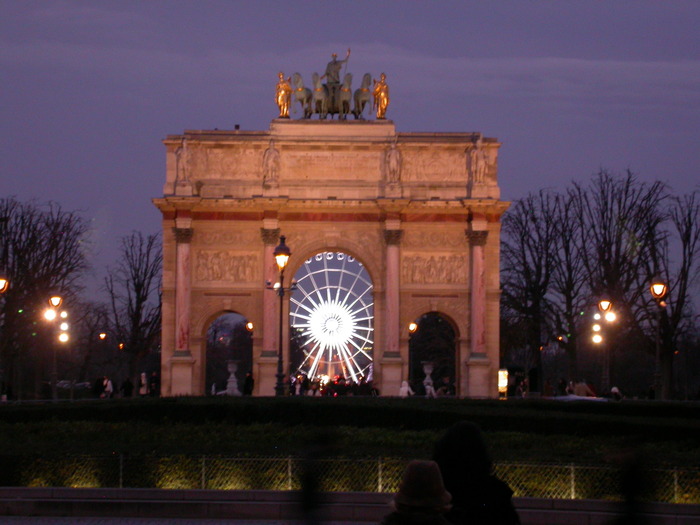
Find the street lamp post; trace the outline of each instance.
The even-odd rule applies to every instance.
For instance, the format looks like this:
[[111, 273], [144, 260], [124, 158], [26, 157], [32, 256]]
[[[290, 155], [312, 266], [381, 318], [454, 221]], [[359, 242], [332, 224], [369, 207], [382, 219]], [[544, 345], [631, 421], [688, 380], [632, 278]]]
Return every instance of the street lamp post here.
[[660, 342], [661, 320], [661, 311], [666, 305], [663, 300], [667, 292], [667, 286], [665, 282], [658, 277], [654, 277], [651, 282], [650, 287], [650, 292], [656, 303], [655, 316], [656, 320], [655, 341], [655, 354], [654, 391], [655, 400], [663, 398], [661, 391], [661, 346]]
[[[49, 299], [49, 308], [44, 311], [44, 318], [48, 321], [52, 323], [57, 320], [59, 321], [59, 332], [56, 338], [60, 343], [65, 343], [69, 340], [67, 319], [68, 315], [65, 311], [58, 312], [57, 309], [62, 303], [62, 297], [54, 292]], [[57, 380], [57, 347], [52, 332], [52, 337], [50, 338], [52, 354], [51, 379], [52, 399], [55, 403], [58, 399]]]
[[[597, 338], [594, 334], [594, 341], [602, 345], [603, 353], [603, 366], [601, 382], [601, 389], [604, 394], [608, 394], [610, 387], [610, 345], [600, 334], [600, 329], [596, 332]], [[598, 302], [598, 308], [600, 311], [603, 318], [608, 322], [614, 321], [617, 318], [612, 310], [613, 302], [607, 299], [603, 299]], [[597, 327], [601, 325], [593, 325]]]
[[284, 380], [285, 376], [283, 366], [283, 330], [284, 300], [285, 292], [294, 290], [296, 288], [294, 281], [290, 287], [285, 289], [284, 284], [284, 271], [291, 255], [291, 251], [285, 242], [286, 236], [280, 236], [280, 244], [274, 249], [273, 253], [279, 272], [279, 282], [270, 287], [268, 282], [268, 289], [274, 290], [280, 298], [279, 305], [279, 334], [278, 357], [275, 391], [275, 396], [285, 396], [285, 390]]

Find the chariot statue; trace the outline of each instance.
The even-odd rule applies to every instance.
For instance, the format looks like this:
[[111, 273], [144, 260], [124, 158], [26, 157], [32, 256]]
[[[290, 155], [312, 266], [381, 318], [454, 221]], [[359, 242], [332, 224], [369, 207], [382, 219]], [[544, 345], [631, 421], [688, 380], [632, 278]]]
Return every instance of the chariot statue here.
[[[363, 75], [360, 87], [353, 91], [352, 87], [353, 75], [346, 71], [351, 52], [348, 48], [346, 57], [339, 61], [337, 54], [333, 52], [322, 76], [316, 71], [311, 76], [311, 88], [305, 85], [302, 75], [297, 72], [292, 75], [291, 80], [292, 85], [291, 96], [292, 103], [299, 103], [303, 119], [308, 119], [317, 114], [320, 121], [337, 116], [339, 120], [345, 120], [351, 113], [356, 120], [364, 120], [364, 114], [373, 96], [377, 119], [384, 119], [389, 102], [388, 89], [386, 82], [386, 76], [382, 74], [380, 82], [376, 81], [372, 88], [372, 76], [369, 72]], [[288, 112], [288, 107], [283, 108], [277, 101], [280, 106], [280, 118], [287, 118]], [[293, 110], [296, 114], [296, 105]]]

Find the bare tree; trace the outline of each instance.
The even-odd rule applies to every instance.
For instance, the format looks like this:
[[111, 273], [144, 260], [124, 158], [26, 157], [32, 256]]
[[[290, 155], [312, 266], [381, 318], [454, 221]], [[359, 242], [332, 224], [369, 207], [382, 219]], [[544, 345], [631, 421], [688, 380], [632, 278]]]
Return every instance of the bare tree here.
[[[60, 292], [67, 304], [82, 291], [81, 279], [88, 267], [85, 251], [88, 223], [76, 213], [63, 211], [59, 205], [52, 203], [41, 205], [34, 202], [22, 203], [13, 198], [0, 199], [0, 215], [4, 220], [3, 234], [0, 238], [0, 255], [4, 269], [10, 280], [10, 287], [2, 296], [0, 304], [1, 333], [0, 340], [0, 368], [4, 369], [4, 380], [7, 389], [16, 398], [21, 397], [27, 376], [34, 376], [34, 383], [40, 380], [40, 361], [46, 362], [40, 354], [48, 350], [45, 345], [38, 344], [43, 338], [37, 332], [36, 327], [48, 295], [53, 292]], [[37, 359], [32, 362], [31, 355], [36, 355]]]
[[145, 236], [139, 232], [134, 232], [129, 236], [123, 237], [121, 244], [121, 258], [116, 267], [105, 279], [105, 287], [110, 299], [110, 311], [112, 331], [118, 340], [124, 344], [122, 350], [128, 363], [129, 377], [137, 384], [137, 368], [139, 361], [157, 347], [160, 339], [161, 317], [161, 288], [162, 254], [159, 234]]
[[646, 324], [650, 339], [655, 339], [656, 322], [660, 322], [660, 347], [659, 362], [655, 364], [659, 369], [661, 384], [661, 400], [670, 398], [673, 375], [673, 360], [680, 347], [679, 342], [687, 337], [694, 328], [691, 295], [692, 286], [698, 282], [698, 257], [700, 249], [700, 208], [699, 195], [697, 191], [684, 196], [672, 198], [669, 213], [669, 226], [663, 238], [654, 248], [651, 258], [646, 260], [647, 276], [660, 275], [668, 285], [668, 292], [664, 300], [665, 305], [660, 312], [652, 312], [660, 306], [650, 299], [650, 293], [646, 293], [645, 309], [638, 315], [639, 324]]
[[574, 240], [580, 237], [582, 225], [577, 218], [572, 202], [574, 196], [570, 193], [557, 197], [559, 202], [555, 219], [556, 234], [552, 248], [555, 260], [553, 271], [548, 306], [550, 310], [554, 335], [558, 345], [565, 350], [567, 356], [569, 378], [578, 378], [578, 351], [582, 328], [581, 313], [586, 309], [587, 297], [587, 279], [584, 262], [580, 247]]
[[515, 203], [504, 217], [502, 222], [503, 236], [501, 251], [501, 276], [503, 291], [501, 303], [505, 318], [524, 331], [526, 344], [531, 358], [531, 388], [540, 392], [542, 387], [541, 350], [548, 340], [551, 329], [547, 316], [548, 308], [546, 297], [550, 290], [554, 268], [556, 261], [553, 248], [556, 243], [557, 230], [556, 219], [558, 213], [559, 201], [555, 193], [544, 190], [535, 195], [531, 194]]
[[528, 347], [534, 362], [537, 342], [543, 347], [553, 335], [568, 352], [570, 377], [576, 377], [577, 353], [582, 334], [589, 326], [580, 315], [596, 307], [602, 297], [612, 300], [619, 319], [614, 329], [611, 325], [606, 338], [609, 351], [615, 350], [617, 357], [628, 359], [632, 352], [655, 352], [656, 306], [648, 291], [652, 275], [660, 274], [670, 286], [665, 306], [660, 313], [661, 339], [660, 366], [663, 379], [661, 397], [668, 398], [673, 375], [672, 364], [681, 339], [686, 340], [697, 319], [692, 310], [691, 290], [698, 272], [698, 253], [700, 249], [700, 205], [697, 192], [679, 198], [670, 196], [665, 185], [659, 182], [648, 184], [639, 182], [630, 171], [620, 176], [601, 170], [588, 185], [575, 184], [563, 195], [547, 192], [531, 195], [511, 206], [503, 221], [502, 268], [502, 341]]

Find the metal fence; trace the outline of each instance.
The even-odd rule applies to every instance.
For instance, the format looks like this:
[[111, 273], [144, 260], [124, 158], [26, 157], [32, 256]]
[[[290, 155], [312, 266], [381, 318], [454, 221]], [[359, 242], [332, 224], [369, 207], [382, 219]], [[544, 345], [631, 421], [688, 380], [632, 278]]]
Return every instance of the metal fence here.
[[[356, 459], [280, 458], [244, 458], [201, 456], [134, 456], [117, 454], [110, 456], [82, 456], [55, 458], [12, 458], [13, 480], [0, 479], [0, 484], [33, 487], [111, 487], [183, 489], [262, 490], [300, 490], [304, 481], [313, 480], [319, 491], [358, 491], [391, 493], [396, 491], [408, 460], [393, 458]], [[607, 466], [597, 466], [549, 464], [496, 463], [495, 474], [512, 488], [515, 496], [560, 499], [596, 499], [617, 500], [621, 498], [621, 471]], [[700, 503], [700, 469], [646, 469], [641, 476], [641, 499], [648, 501], [678, 503]]]

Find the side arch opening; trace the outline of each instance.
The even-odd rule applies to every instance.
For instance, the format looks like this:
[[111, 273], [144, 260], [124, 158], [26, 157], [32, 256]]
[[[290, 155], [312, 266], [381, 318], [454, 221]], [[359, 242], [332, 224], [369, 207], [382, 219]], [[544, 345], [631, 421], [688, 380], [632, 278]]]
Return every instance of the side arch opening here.
[[458, 338], [458, 333], [451, 319], [437, 312], [430, 312], [422, 315], [414, 321], [415, 327], [409, 338], [409, 382], [416, 395], [437, 396], [454, 396], [456, 392], [456, 350]]
[[230, 395], [235, 396], [252, 394], [252, 384], [253, 346], [252, 327], [243, 315], [233, 312], [224, 312], [213, 320], [206, 331], [206, 373], [205, 377], [206, 395]]

